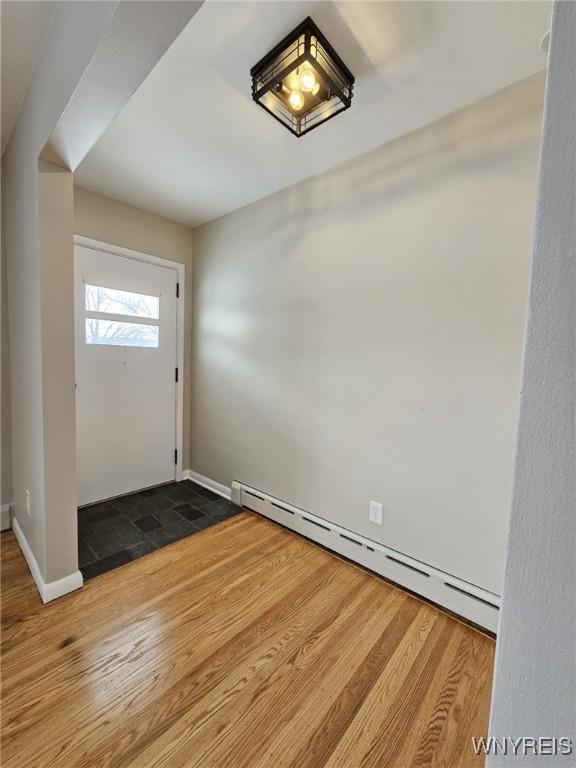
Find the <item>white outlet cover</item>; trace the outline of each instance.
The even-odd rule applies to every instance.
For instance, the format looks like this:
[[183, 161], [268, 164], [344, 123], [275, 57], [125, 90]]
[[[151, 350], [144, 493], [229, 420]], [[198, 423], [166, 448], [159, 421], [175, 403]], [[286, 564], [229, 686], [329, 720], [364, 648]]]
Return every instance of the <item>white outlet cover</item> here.
[[369, 509], [369, 518], [370, 522], [378, 525], [382, 525], [383, 519], [383, 506], [380, 502], [371, 501]]

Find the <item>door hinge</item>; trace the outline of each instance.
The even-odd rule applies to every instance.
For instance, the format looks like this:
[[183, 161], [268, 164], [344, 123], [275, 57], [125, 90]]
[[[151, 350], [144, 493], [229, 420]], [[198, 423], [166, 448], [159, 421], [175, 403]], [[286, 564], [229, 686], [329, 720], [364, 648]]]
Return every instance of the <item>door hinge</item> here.
[[175, 382], [178, 382], [179, 378], [179, 374], [178, 367], [176, 367], [175, 370]]
[[176, 297], [179, 298], [179, 282], [177, 282], [176, 285]]
[[178, 460], [178, 452], [176, 448], [174, 451], [174, 463], [177, 464]]

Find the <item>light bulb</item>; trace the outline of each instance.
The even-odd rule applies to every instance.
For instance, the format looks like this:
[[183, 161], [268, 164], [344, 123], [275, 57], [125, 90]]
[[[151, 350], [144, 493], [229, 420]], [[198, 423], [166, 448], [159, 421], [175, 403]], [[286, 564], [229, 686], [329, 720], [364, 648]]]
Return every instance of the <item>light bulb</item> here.
[[302, 109], [304, 105], [304, 96], [300, 91], [292, 90], [289, 97], [289, 102], [293, 109], [298, 110]]
[[314, 71], [311, 69], [306, 69], [301, 72], [299, 79], [301, 88], [305, 92], [312, 92], [316, 84], [316, 79]]
[[320, 88], [320, 85], [317, 81], [311, 92], [312, 92], [312, 95], [316, 95], [318, 92]]

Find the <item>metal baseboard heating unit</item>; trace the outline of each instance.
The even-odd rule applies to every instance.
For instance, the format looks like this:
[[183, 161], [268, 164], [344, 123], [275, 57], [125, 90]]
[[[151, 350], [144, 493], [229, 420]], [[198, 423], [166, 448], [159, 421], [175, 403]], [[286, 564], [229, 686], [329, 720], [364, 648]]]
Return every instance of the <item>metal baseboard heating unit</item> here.
[[262, 515], [377, 573], [387, 579], [492, 632], [496, 633], [500, 600], [499, 596], [447, 574], [428, 565], [348, 530], [251, 487], [235, 481], [232, 485], [231, 502]]

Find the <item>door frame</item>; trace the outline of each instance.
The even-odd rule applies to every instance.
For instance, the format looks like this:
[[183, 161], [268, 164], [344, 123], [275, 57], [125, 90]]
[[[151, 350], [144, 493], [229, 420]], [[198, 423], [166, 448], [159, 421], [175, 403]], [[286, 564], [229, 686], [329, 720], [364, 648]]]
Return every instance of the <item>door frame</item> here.
[[177, 275], [177, 281], [180, 287], [178, 299], [176, 305], [177, 310], [176, 325], [176, 339], [178, 378], [176, 385], [176, 447], [177, 452], [176, 473], [176, 481], [181, 481], [183, 477], [183, 441], [184, 419], [184, 379], [185, 375], [184, 360], [185, 314], [185, 264], [108, 243], [81, 235], [75, 234], [73, 244], [117, 256], [151, 264], [176, 271]]

